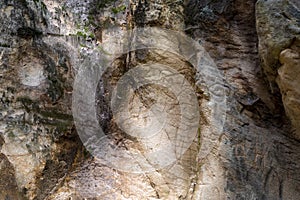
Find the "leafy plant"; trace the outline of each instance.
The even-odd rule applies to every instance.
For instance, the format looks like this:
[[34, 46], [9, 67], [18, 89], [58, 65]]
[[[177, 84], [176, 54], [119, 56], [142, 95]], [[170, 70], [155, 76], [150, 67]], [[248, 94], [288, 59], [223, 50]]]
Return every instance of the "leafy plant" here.
[[83, 37], [85, 39], [89, 38], [94, 39], [95, 39], [95, 35], [92, 33], [88, 33], [90, 34], [80, 31], [79, 31], [75, 34], [79, 37]]
[[95, 35], [92, 33], [90, 35], [89, 33], [89, 37], [92, 39], [95, 39]]
[[87, 35], [84, 33], [80, 31], [79, 30], [76, 34], [77, 36], [82, 37], [85, 39], [87, 38]]

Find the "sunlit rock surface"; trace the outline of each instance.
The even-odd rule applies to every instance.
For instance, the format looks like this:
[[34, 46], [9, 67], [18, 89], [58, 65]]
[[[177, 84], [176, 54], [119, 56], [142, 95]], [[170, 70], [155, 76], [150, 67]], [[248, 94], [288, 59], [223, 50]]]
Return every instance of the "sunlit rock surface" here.
[[[262, 66], [267, 77], [270, 87], [272, 93], [282, 99], [286, 114], [290, 119], [294, 128], [291, 134], [293, 137], [300, 138], [299, 118], [300, 117], [298, 97], [299, 95], [298, 83], [299, 79], [299, 59], [297, 55], [299, 52], [298, 44], [300, 39], [300, 6], [299, 1], [294, 0], [284, 1], [273, 0], [271, 1], [257, 1], [256, 11], [257, 27], [259, 42], [259, 50], [262, 61]], [[278, 86], [276, 83], [277, 80]]]
[[300, 72], [300, 50], [299, 41], [295, 41], [291, 47], [282, 51], [279, 58], [282, 65], [278, 70], [278, 76], [277, 81], [282, 94], [283, 103], [285, 108], [286, 113], [290, 118], [295, 129], [293, 132], [293, 136], [299, 139], [300, 137], [300, 123], [299, 125], [300, 117], [300, 92], [299, 88], [300, 80], [299, 76]]
[[[250, 0], [218, 1], [122, 0], [63, 0], [5, 0], [0, 2], [0, 172], [0, 199], [189, 199], [298, 199], [300, 194], [299, 91], [299, 2], [295, 0], [276, 0], [260, 1]], [[210, 96], [205, 91], [205, 85], [200, 85], [195, 93], [198, 97], [201, 118], [199, 134], [187, 152], [170, 167], [149, 173], [138, 174], [119, 171], [103, 164], [100, 159], [94, 157], [84, 148], [74, 125], [72, 110], [72, 102], [73, 82], [81, 67], [84, 60], [90, 57], [92, 62], [97, 62], [97, 51], [110, 53], [119, 52], [119, 45], [104, 46], [112, 39], [113, 32], [107, 29], [114, 28], [121, 38], [128, 28], [154, 26], [184, 32], [201, 44], [212, 58], [223, 76], [227, 101], [225, 125], [220, 135], [210, 135]], [[170, 52], [154, 49], [148, 51], [138, 50], [121, 55], [104, 75], [98, 86], [98, 91], [95, 103], [98, 107], [99, 124], [110, 134], [114, 136], [113, 142], [133, 142], [116, 125], [110, 106], [110, 95], [118, 80], [130, 69], [142, 64], [160, 63], [179, 70], [194, 87], [197, 82], [196, 67], [187, 62], [179, 56]], [[163, 89], [158, 87], [145, 87], [132, 102], [138, 102], [144, 105], [153, 105], [153, 95], [158, 96], [157, 101], [172, 107], [176, 99]], [[180, 49], [180, 40], [169, 37], [161, 42]], [[131, 103], [132, 112], [138, 111], [139, 103]], [[204, 140], [211, 141], [212, 148], [206, 148]], [[178, 118], [170, 116], [170, 122], [176, 124]], [[204, 150], [209, 149], [209, 153], [202, 157]], [[213, 77], [215, 69], [206, 75]], [[174, 113], [180, 113], [175, 105]], [[138, 115], [138, 123], [142, 124]]]

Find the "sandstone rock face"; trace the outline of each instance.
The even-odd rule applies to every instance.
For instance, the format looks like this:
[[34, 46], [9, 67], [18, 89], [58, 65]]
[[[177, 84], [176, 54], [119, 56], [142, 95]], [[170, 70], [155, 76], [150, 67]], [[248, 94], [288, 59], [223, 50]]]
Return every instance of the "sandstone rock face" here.
[[[300, 104], [299, 100], [300, 92], [299, 2], [295, 0], [242, 0], [205, 1], [137, 0], [5, 0], [0, 2], [0, 172], [0, 199], [202, 199], [298, 199], [300, 195]], [[90, 88], [82, 88], [83, 100], [91, 101], [97, 108], [95, 113], [99, 124], [106, 133], [112, 147], [120, 147], [132, 153], [144, 152], [155, 143], [157, 148], [168, 139], [156, 136], [144, 141], [137, 139], [133, 132], [137, 127], [145, 127], [154, 116], [148, 113], [149, 109], [167, 110], [167, 125], [162, 130], [175, 137], [182, 114], [176, 94], [186, 90], [171, 91], [166, 87], [148, 84], [135, 92], [132, 98], [127, 94], [128, 89], [120, 87], [115, 99], [122, 95], [128, 104], [128, 112], [118, 113], [111, 104], [115, 88], [124, 75], [132, 70], [139, 70], [139, 66], [150, 66], [156, 63], [177, 70], [176, 81], [184, 77], [193, 89], [199, 108], [200, 126], [186, 152], [171, 165], [165, 168], [143, 173], [124, 172], [117, 166], [113, 167], [101, 157], [97, 157], [87, 143], [104, 144], [94, 135], [86, 140], [81, 135], [72, 106], [72, 96], [76, 91], [76, 81], [81, 72], [104, 61], [101, 56], [109, 56], [118, 54], [97, 85], [97, 93], [83, 93]], [[204, 61], [210, 66], [208, 71], [194, 63], [196, 51], [193, 46], [185, 46], [184, 37], [176, 37], [170, 32], [152, 33], [140, 38], [130, 33], [130, 44], [144, 44], [148, 41], [158, 41], [154, 49], [135, 49], [129, 45], [126, 52], [120, 44], [128, 29], [154, 27], [176, 30], [179, 35], [184, 33], [203, 47], [201, 56], [212, 58]], [[136, 72], [141, 79], [155, 73], [154, 68]], [[212, 108], [214, 96], [223, 105], [216, 114]], [[183, 102], [187, 105], [194, 101], [187, 98]], [[125, 121], [123, 129], [117, 119]], [[96, 71], [105, 69], [102, 64]], [[215, 94], [208, 91], [223, 91]], [[224, 120], [214, 121], [214, 117], [220, 120], [224, 116]], [[89, 107], [83, 112], [90, 112]], [[162, 107], [151, 107], [157, 104]], [[133, 117], [127, 118], [128, 113]]]
[[[271, 91], [275, 95], [279, 94], [278, 85], [277, 87], [276, 80], [277, 80], [282, 97], [283, 104], [287, 115], [291, 120], [295, 130], [292, 133], [293, 137], [300, 138], [299, 129], [299, 103], [296, 99], [299, 94], [298, 88], [296, 86], [298, 73], [299, 63], [297, 60], [297, 55], [299, 51], [296, 47], [300, 36], [300, 27], [299, 23], [300, 19], [300, 6], [298, 1], [278, 1], [257, 1], [256, 11], [257, 27], [259, 42], [259, 51], [262, 61], [262, 66], [270, 84]], [[293, 48], [293, 53], [288, 49]], [[281, 64], [284, 64], [281, 68]]]
[[[188, 24], [187, 31], [191, 31], [194, 37], [200, 41], [214, 59], [220, 69], [224, 71], [225, 76], [230, 88], [229, 103], [230, 107], [227, 114], [227, 122], [224, 133], [220, 140], [218, 154], [205, 163], [205, 169], [210, 169], [220, 165], [223, 172], [214, 179], [207, 175], [209, 181], [203, 186], [199, 196], [207, 200], [213, 194], [213, 199], [279, 199], [298, 198], [286, 196], [290, 193], [297, 194], [295, 189], [289, 188], [290, 182], [294, 182], [295, 186], [299, 184], [281, 174], [280, 178], [273, 174], [277, 170], [283, 172], [287, 166], [272, 155], [279, 155], [282, 147], [279, 143], [286, 144], [291, 142], [285, 142], [285, 136], [278, 138], [276, 133], [291, 134], [287, 121], [284, 116], [284, 112], [280, 107], [280, 99], [269, 92], [269, 86], [264, 80], [264, 75], [259, 64], [259, 57], [257, 45], [258, 40], [255, 17], [255, 1], [222, 1], [222, 3], [211, 1], [189, 1], [187, 8]], [[294, 148], [292, 159], [298, 160], [299, 156], [297, 152], [298, 146], [296, 141]], [[224, 188], [225, 192], [219, 190], [211, 194], [206, 191], [214, 191], [217, 188]], [[299, 171], [299, 165], [295, 164], [295, 171]], [[266, 23], [267, 28], [274, 21]], [[215, 180], [223, 180], [223, 185]], [[282, 183], [275, 179], [282, 179]], [[270, 156], [260, 156], [266, 154]], [[201, 173], [206, 174], [206, 170]], [[274, 161], [277, 163], [275, 168]]]
[[300, 137], [300, 128], [299, 124], [300, 116], [300, 112], [299, 108], [300, 104], [299, 100], [300, 96], [299, 86], [300, 82], [299, 76], [300, 64], [300, 54], [299, 41], [297, 41], [288, 49], [283, 50], [280, 54], [280, 61], [282, 65], [278, 70], [278, 76], [277, 81], [280, 88], [285, 109], [286, 113], [290, 118], [296, 130], [294, 130], [295, 137], [299, 139]]
[[[256, 10], [257, 30], [259, 38], [259, 49], [260, 55], [262, 59], [262, 65], [270, 83], [273, 87], [277, 76], [277, 70], [280, 66], [279, 57], [280, 52], [290, 46], [295, 38], [299, 37], [300, 32], [299, 27], [299, 22], [300, 18], [299, 13], [299, 2], [294, 0], [288, 1], [282, 1], [272, 0], [270, 1], [258, 1], [256, 5]], [[275, 91], [275, 88], [271, 89]]]

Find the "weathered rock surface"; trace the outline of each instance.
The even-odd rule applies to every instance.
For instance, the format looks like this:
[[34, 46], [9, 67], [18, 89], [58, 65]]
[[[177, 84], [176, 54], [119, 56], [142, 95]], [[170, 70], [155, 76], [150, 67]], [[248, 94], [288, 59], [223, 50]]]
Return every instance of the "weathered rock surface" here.
[[299, 88], [300, 80], [299, 76], [300, 70], [300, 50], [299, 41], [297, 40], [292, 44], [290, 48], [283, 50], [280, 54], [280, 61], [282, 65], [278, 70], [278, 74], [277, 81], [282, 94], [282, 98], [286, 113], [289, 117], [291, 119], [292, 123], [295, 128], [293, 136], [299, 139], [300, 137], [300, 100], [299, 102], [300, 96], [300, 92]]
[[[299, 171], [299, 144], [285, 136], [292, 133], [280, 104], [280, 99], [269, 91], [269, 86], [264, 80], [264, 75], [259, 64], [259, 56], [257, 47], [258, 39], [255, 27], [255, 1], [224, 1], [220, 2], [208, 1], [200, 2], [191, 0], [187, 7], [188, 25], [187, 29], [193, 34], [195, 38], [200, 40], [211, 55], [221, 70], [223, 70], [231, 92], [228, 104], [227, 122], [224, 134], [220, 139], [219, 147], [215, 156], [211, 156], [210, 161], [205, 163], [206, 170], [220, 165], [222, 172], [217, 179], [212, 179], [202, 187], [213, 192], [216, 187], [218, 192], [213, 193], [213, 199], [297, 199], [299, 183], [296, 179], [290, 179], [288, 174], [293, 173], [293, 176], [299, 176], [293, 172]], [[280, 158], [294, 159], [294, 170], [285, 170], [292, 165], [286, 164]], [[201, 191], [203, 199], [209, 199], [211, 194]], [[292, 154], [276, 157], [289, 150], [294, 149]], [[213, 180], [224, 180], [223, 185], [218, 182]], [[297, 188], [290, 188], [291, 183]], [[290, 194], [296, 194], [296, 196], [287, 196]], [[208, 173], [203, 170], [203, 174]], [[219, 189], [224, 187], [224, 191]]]
[[277, 70], [280, 66], [279, 57], [280, 52], [289, 47], [292, 43], [295, 38], [299, 37], [300, 32], [299, 27], [299, 22], [300, 18], [299, 11], [299, 2], [294, 0], [288, 1], [271, 0], [269, 1], [258, 1], [256, 5], [256, 10], [257, 30], [259, 38], [259, 50], [262, 60], [262, 66], [270, 82], [271, 86], [276, 87], [274, 86], [275, 80], [277, 76]]
[[[61, 1], [43, 0], [5, 0], [0, 2], [0, 153], [0, 199], [192, 199], [300, 199], [300, 145], [299, 140], [300, 104], [299, 100], [300, 90], [299, 4], [298, 0], [269, 0], [265, 1], [245, 0], [202, 1], [138, 0], [122, 1], [104, 0], [67, 0]], [[227, 100], [226, 121], [221, 135], [216, 137], [212, 134], [210, 139], [215, 144], [208, 155], [203, 158], [199, 152], [206, 147], [197, 138], [185, 155], [169, 168], [150, 173], [139, 174], [127, 173], [116, 170], [102, 164], [100, 160], [92, 157], [83, 147], [78, 137], [73, 121], [71, 109], [73, 83], [76, 75], [80, 69], [83, 58], [90, 57], [96, 62], [97, 58], [92, 56], [96, 49], [105, 50], [105, 46], [100, 46], [111, 39], [112, 32], [105, 30], [112, 27], [121, 35], [126, 28], [156, 26], [185, 32], [201, 44], [213, 59], [224, 76]], [[99, 87], [98, 106], [102, 109], [100, 123], [115, 136], [114, 142], [131, 141], [115, 126], [109, 105], [110, 99], [109, 95], [118, 80], [124, 73], [140, 64], [160, 62], [180, 71], [192, 85], [196, 82], [195, 67], [178, 56], [166, 51], [154, 50], [128, 52], [118, 58], [111, 69], [103, 77], [104, 81]], [[209, 130], [209, 114], [208, 103], [210, 98], [200, 86], [197, 92], [200, 104], [202, 139]], [[157, 100], [168, 99], [170, 103], [175, 99], [162, 89], [150, 87], [142, 90], [139, 97], [148, 105], [153, 103], [153, 94], [162, 96]], [[172, 42], [165, 41], [174, 48], [180, 49], [180, 40], [172, 37]], [[110, 46], [109, 52], [118, 52], [118, 46]], [[138, 108], [139, 104], [131, 104], [133, 110]]]
[[[1, 170], [1, 181], [6, 181], [7, 185], [1, 188], [0, 193], [7, 199], [18, 199], [16, 194], [21, 193], [20, 199], [45, 199], [49, 194], [66, 175], [72, 164], [80, 144], [73, 127], [72, 117], [69, 103], [71, 98], [73, 70], [71, 66], [74, 60], [70, 58], [73, 54], [64, 40], [60, 43], [59, 31], [54, 30], [49, 17], [47, 7], [43, 1], [0, 1], [0, 21], [1, 25], [0, 42], [1, 61], [0, 65], [1, 75], [1, 81], [0, 95], [1, 101], [0, 108], [1, 112], [0, 131], [4, 142], [1, 149], [1, 159], [3, 164]], [[50, 33], [55, 35], [50, 41], [48, 37]]]
[[[290, 1], [282, 1], [272, 0], [270, 1], [257, 1], [256, 11], [257, 27], [259, 42], [259, 51], [262, 62], [262, 66], [269, 82], [272, 93], [277, 97], [281, 92], [284, 107], [287, 115], [291, 120], [295, 130], [292, 133], [293, 137], [300, 138], [299, 120], [300, 114], [299, 109], [300, 103], [296, 100], [299, 95], [299, 91], [296, 85], [298, 81], [297, 77], [299, 72], [299, 62], [296, 55], [289, 58], [292, 52], [286, 50], [292, 48], [294, 53], [292, 54], [297, 54], [300, 49], [295, 48], [300, 38], [300, 6], [299, 1], [292, 0]], [[279, 90], [276, 83], [276, 79], [279, 86]], [[284, 66], [280, 68], [281, 64]]]

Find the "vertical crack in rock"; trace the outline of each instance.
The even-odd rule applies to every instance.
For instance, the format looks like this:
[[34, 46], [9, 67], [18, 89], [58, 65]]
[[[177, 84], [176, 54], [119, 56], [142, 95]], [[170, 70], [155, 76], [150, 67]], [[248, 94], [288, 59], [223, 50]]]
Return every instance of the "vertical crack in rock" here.
[[[186, 197], [191, 183], [191, 178], [196, 171], [196, 166], [197, 142], [195, 141], [183, 157], [175, 164], [167, 168], [154, 173], [148, 173], [147, 176], [150, 182], [151, 188], [152, 186], [155, 190], [158, 197], [163, 198], [180, 197], [178, 196]], [[137, 140], [123, 132], [117, 125], [113, 118], [111, 118], [112, 114], [110, 110], [110, 106], [112, 91], [118, 81], [129, 70], [126, 70], [126, 63], [123, 56], [114, 63], [114, 67], [104, 75], [102, 80], [98, 86], [98, 105], [100, 113], [98, 114], [101, 124], [105, 129], [107, 134], [111, 135], [116, 145], [122, 142], [124, 146], [129, 145], [128, 148], [139, 148], [142, 152], [144, 151], [142, 147], [136, 147], [132, 146], [132, 142], [137, 143]], [[147, 85], [149, 86], [142, 87], [135, 91], [133, 99], [130, 100], [130, 109], [133, 113], [138, 110], [142, 111], [136, 116], [141, 116], [145, 114], [143, 110], [140, 110], [139, 106], [149, 109], [153, 104], [161, 104], [167, 112], [170, 112], [170, 124], [167, 124], [165, 128], [171, 131], [179, 125], [175, 123], [181, 121], [175, 117], [181, 115], [176, 108], [179, 104], [173, 94], [168, 91], [168, 89], [153, 85]], [[184, 72], [183, 74], [187, 80], [190, 80], [192, 85], [195, 84], [194, 80], [195, 72], [190, 66], [175, 55], [164, 52], [163, 53], [157, 50], [153, 51], [147, 51], [146, 57], [143, 61], [143, 65], [154, 60], [159, 60], [159, 64], [167, 64], [173, 66], [178, 71]], [[134, 69], [138, 62], [135, 60], [130, 63], [131, 69]], [[136, 121], [136, 123], [143, 123], [140, 121]], [[101, 89], [102, 86], [106, 89]], [[131, 122], [134, 119], [130, 119]]]

